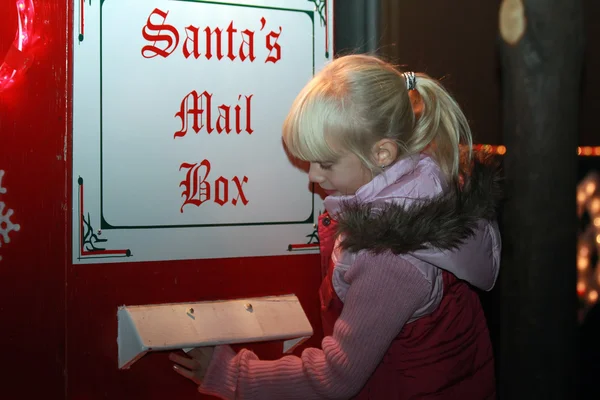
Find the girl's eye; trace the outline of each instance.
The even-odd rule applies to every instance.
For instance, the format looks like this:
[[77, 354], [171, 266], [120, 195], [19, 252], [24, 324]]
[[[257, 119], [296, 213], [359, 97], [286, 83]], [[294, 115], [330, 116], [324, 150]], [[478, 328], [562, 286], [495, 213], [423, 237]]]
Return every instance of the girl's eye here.
[[324, 170], [330, 170], [332, 167], [332, 163], [319, 163], [320, 168]]

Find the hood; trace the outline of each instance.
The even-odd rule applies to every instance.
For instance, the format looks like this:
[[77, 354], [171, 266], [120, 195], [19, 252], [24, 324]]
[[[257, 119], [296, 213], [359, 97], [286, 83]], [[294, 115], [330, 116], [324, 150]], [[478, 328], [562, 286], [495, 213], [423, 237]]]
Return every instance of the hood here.
[[462, 175], [461, 181], [446, 183], [440, 169], [431, 158], [421, 155], [400, 161], [360, 189], [356, 195], [337, 198], [326, 198], [325, 205], [338, 221], [338, 229], [341, 239], [338, 245], [344, 250], [355, 252], [366, 250], [376, 253], [390, 251], [396, 254], [407, 254], [445, 270], [483, 290], [489, 290], [493, 288], [498, 275], [500, 261], [501, 241], [496, 220], [496, 213], [501, 197], [499, 168], [491, 157], [475, 154], [471, 169]]

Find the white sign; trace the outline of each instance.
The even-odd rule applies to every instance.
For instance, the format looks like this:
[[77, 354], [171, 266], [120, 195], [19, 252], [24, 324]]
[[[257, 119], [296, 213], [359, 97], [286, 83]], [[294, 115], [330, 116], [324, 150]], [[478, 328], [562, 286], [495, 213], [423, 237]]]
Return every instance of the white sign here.
[[313, 193], [305, 171], [292, 164], [284, 150], [280, 134], [283, 121], [297, 93], [332, 56], [332, 4], [323, 0], [204, 1], [198, 0], [105, 0], [75, 2], [73, 57], [74, 80], [73, 97], [73, 263], [120, 262], [279, 255], [318, 250], [314, 225], [323, 205], [320, 197]]

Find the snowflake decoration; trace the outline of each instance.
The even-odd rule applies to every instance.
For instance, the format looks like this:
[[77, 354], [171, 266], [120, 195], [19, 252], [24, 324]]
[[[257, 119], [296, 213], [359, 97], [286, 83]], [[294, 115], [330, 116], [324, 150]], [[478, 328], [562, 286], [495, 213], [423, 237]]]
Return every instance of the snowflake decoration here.
[[[10, 219], [14, 212], [12, 209], [8, 209], [5, 211], [6, 204], [2, 201], [0, 201], [0, 239], [0, 246], [1, 248], [3, 239], [4, 243], [9, 243], [10, 241], [9, 233], [12, 231], [20, 231], [20, 225], [13, 223]], [[0, 194], [6, 194], [7, 190], [6, 188], [2, 187], [2, 179], [6, 171], [0, 170]], [[3, 259], [0, 255], [0, 261]]]

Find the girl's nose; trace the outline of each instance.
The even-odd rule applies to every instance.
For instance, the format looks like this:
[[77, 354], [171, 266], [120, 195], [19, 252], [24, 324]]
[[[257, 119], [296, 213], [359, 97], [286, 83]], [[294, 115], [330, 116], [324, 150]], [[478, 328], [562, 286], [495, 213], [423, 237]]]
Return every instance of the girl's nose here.
[[310, 163], [309, 174], [309, 178], [310, 182], [318, 183], [322, 183], [324, 181], [324, 177], [322, 175], [319, 167], [317, 163]]

